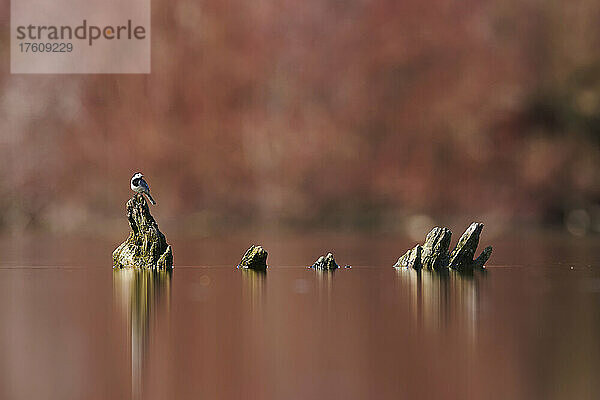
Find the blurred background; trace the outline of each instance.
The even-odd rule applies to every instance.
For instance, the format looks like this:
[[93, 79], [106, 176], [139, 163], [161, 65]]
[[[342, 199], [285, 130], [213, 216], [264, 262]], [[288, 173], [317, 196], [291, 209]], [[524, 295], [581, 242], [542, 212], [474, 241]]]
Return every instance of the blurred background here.
[[[152, 0], [152, 73], [148, 75], [10, 75], [9, 52], [10, 0], [0, 1], [0, 169], [0, 399], [131, 399], [137, 387], [147, 398], [290, 399], [322, 398], [599, 399], [600, 273], [600, 2], [596, 0], [276, 0]], [[143, 171], [158, 204], [150, 209], [174, 250], [175, 274], [111, 269], [111, 252], [129, 233], [125, 209], [132, 174]], [[453, 244], [472, 220], [486, 223], [480, 247], [495, 246], [487, 274], [465, 275], [393, 270], [392, 264], [437, 224], [453, 229]], [[233, 268], [251, 243], [262, 244], [269, 253], [269, 277]], [[342, 267], [334, 276], [303, 269], [331, 250]]]
[[[242, 229], [362, 231], [424, 233], [435, 223], [461, 222], [460, 230], [473, 220], [485, 221], [489, 229], [548, 228], [583, 235], [600, 232], [600, 2], [589, 0], [559, 1], [413, 1], [377, 0], [325, 1], [157, 0], [152, 2], [152, 73], [148, 75], [10, 75], [8, 34], [0, 37], [0, 179], [0, 231], [5, 233], [46, 232], [61, 234], [98, 234], [120, 238], [127, 229], [123, 218], [131, 175], [138, 170], [146, 175], [158, 204], [152, 211], [166, 231], [196, 236]], [[0, 24], [6, 33], [10, 23], [9, 0], [0, 2]]]

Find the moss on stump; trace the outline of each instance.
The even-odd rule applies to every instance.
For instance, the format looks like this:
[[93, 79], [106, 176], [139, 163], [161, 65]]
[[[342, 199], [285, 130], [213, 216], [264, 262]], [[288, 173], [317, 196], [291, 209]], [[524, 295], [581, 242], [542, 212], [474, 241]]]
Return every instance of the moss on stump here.
[[138, 193], [128, 200], [126, 207], [127, 216], [131, 229], [129, 236], [123, 243], [114, 250], [113, 255], [113, 264], [114, 268], [139, 268], [162, 269], [171, 269], [173, 265], [173, 256], [171, 246], [167, 244], [164, 234], [160, 232], [158, 225], [152, 216], [149, 211], [148, 205], [143, 195]]

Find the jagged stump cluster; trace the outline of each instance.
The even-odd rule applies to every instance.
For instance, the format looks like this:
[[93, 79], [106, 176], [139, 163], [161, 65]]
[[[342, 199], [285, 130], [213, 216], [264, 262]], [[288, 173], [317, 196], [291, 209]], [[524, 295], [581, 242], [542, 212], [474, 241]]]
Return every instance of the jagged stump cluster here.
[[484, 225], [480, 223], [473, 222], [460, 238], [455, 248], [450, 253], [449, 250], [452, 232], [447, 228], [435, 227], [427, 236], [424, 244], [415, 246], [400, 257], [394, 267], [405, 267], [417, 269], [444, 270], [448, 268], [454, 269], [460, 271], [471, 271], [474, 269], [482, 268], [492, 254], [492, 246], [486, 247], [478, 258], [473, 259], [479, 243], [479, 238]]
[[167, 244], [164, 234], [159, 230], [158, 225], [150, 213], [147, 203], [143, 195], [138, 193], [128, 200], [126, 207], [127, 216], [131, 229], [131, 231], [127, 239], [113, 251], [113, 264], [114, 268], [141, 268], [164, 269], [171, 269], [173, 265], [173, 256], [171, 246]]

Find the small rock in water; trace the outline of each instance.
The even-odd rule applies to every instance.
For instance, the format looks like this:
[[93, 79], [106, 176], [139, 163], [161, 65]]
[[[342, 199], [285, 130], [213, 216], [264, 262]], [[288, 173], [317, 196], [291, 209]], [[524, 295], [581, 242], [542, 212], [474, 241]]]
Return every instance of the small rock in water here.
[[242, 258], [237, 268], [244, 268], [262, 271], [266, 270], [267, 266], [266, 262], [268, 254], [260, 245], [252, 245], [245, 253]]
[[321, 270], [330, 270], [332, 271], [340, 267], [338, 265], [336, 262], [332, 253], [329, 253], [325, 256], [321, 256], [310, 268]]
[[435, 227], [427, 236], [425, 242], [422, 246], [418, 245], [413, 248], [400, 257], [394, 267], [398, 268], [405, 267], [416, 269], [426, 268], [433, 270], [444, 270], [451, 268], [460, 271], [469, 271], [482, 268], [491, 256], [492, 250], [491, 246], [486, 247], [478, 258], [474, 260], [473, 258], [479, 243], [479, 238], [484, 225], [480, 223], [473, 222], [461, 237], [453, 251], [448, 253], [451, 237], [451, 232], [448, 228]]
[[167, 244], [165, 236], [160, 231], [156, 222], [149, 211], [148, 205], [143, 195], [138, 193], [129, 199], [126, 206], [127, 216], [131, 229], [129, 236], [113, 253], [113, 264], [114, 268], [141, 268], [164, 269], [171, 269], [173, 265], [173, 255], [171, 246]]

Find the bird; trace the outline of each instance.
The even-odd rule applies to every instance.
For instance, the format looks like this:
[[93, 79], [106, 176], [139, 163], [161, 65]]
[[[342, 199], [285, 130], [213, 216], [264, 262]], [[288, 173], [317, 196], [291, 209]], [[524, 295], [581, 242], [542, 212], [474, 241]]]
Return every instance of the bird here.
[[150, 190], [149, 186], [145, 180], [143, 174], [140, 172], [136, 172], [133, 176], [131, 180], [131, 190], [137, 193], [143, 193], [147, 195], [150, 201], [154, 206], [156, 203], [150, 194]]

